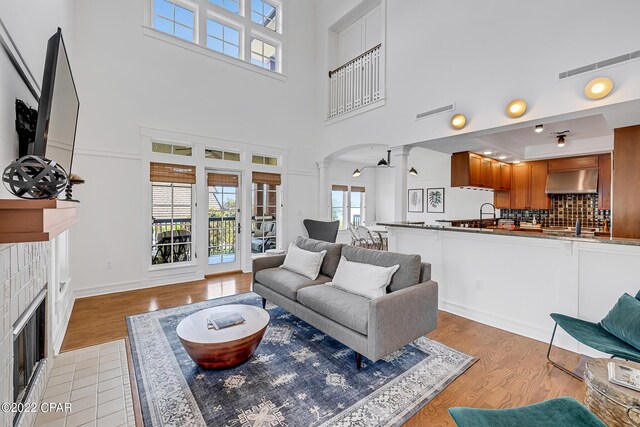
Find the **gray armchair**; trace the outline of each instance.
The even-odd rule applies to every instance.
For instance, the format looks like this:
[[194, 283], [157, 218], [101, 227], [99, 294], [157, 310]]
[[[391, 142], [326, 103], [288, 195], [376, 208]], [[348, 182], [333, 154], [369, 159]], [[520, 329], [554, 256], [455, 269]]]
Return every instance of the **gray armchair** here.
[[308, 233], [310, 239], [328, 242], [331, 243], [335, 243], [339, 227], [339, 221], [328, 222], [320, 221], [309, 219], [304, 219], [303, 223]]

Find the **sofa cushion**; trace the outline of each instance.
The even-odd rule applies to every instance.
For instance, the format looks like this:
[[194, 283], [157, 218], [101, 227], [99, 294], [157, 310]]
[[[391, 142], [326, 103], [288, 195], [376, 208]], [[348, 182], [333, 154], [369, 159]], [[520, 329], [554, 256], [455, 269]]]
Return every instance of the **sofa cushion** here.
[[342, 244], [332, 243], [310, 239], [299, 235], [295, 243], [297, 247], [308, 251], [319, 252], [323, 250], [327, 251], [322, 264], [320, 272], [323, 275], [333, 277], [337, 268], [341, 256]]
[[297, 292], [301, 289], [306, 287], [325, 283], [331, 280], [328, 276], [319, 275], [315, 280], [311, 280], [301, 275], [282, 268], [271, 268], [258, 271], [255, 276], [255, 280], [266, 287], [294, 301], [297, 299]]
[[342, 254], [348, 261], [366, 263], [384, 267], [391, 267], [398, 264], [399, 268], [392, 278], [388, 288], [388, 292], [392, 292], [418, 284], [419, 282], [421, 270], [421, 257], [418, 255], [409, 255], [390, 252], [373, 250], [352, 246], [344, 245], [342, 249]]
[[312, 280], [315, 280], [319, 274], [323, 260], [326, 254], [326, 250], [318, 252], [304, 250], [298, 247], [294, 243], [290, 243], [288, 252], [281, 267], [288, 270], [299, 274]]
[[342, 257], [334, 276], [329, 284], [344, 291], [370, 299], [374, 299], [382, 296], [387, 293], [387, 288], [391, 280], [393, 275], [399, 267], [397, 264], [391, 267], [381, 267], [365, 263], [351, 262]]
[[367, 336], [368, 329], [369, 299], [349, 293], [328, 285], [323, 284], [318, 286], [306, 287], [299, 290], [297, 296], [298, 302], [310, 309], [346, 327]]

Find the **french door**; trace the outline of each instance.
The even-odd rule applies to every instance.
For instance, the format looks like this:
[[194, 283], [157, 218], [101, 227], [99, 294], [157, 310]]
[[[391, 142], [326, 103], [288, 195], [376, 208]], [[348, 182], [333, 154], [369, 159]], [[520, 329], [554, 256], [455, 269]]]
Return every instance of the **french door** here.
[[206, 274], [212, 274], [241, 269], [240, 242], [239, 234], [241, 229], [240, 218], [241, 188], [240, 184], [241, 174], [224, 171], [208, 171], [207, 175], [208, 185], [208, 209], [207, 230], [208, 234], [207, 249], [207, 259]]

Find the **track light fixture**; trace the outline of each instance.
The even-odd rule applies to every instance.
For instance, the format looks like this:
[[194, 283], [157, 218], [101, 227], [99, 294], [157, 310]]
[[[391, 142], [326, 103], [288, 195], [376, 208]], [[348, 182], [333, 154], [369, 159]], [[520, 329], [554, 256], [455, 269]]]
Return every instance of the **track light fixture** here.
[[557, 138], [557, 146], [561, 148], [565, 146], [565, 135], [558, 135]]

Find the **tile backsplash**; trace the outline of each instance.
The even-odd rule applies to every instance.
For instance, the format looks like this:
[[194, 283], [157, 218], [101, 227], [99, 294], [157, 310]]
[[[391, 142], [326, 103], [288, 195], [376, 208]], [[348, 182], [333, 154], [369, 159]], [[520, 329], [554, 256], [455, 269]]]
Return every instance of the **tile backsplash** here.
[[609, 225], [611, 225], [611, 216], [609, 210], [598, 210], [598, 198], [597, 194], [564, 194], [562, 195], [552, 195], [552, 204], [551, 209], [545, 210], [530, 210], [508, 209], [501, 209], [501, 217], [515, 220], [517, 225], [521, 222], [530, 222], [535, 218], [544, 227], [550, 227], [554, 226], [569, 227], [575, 226], [577, 220], [580, 219], [583, 228], [603, 228], [605, 219], [609, 221]]

